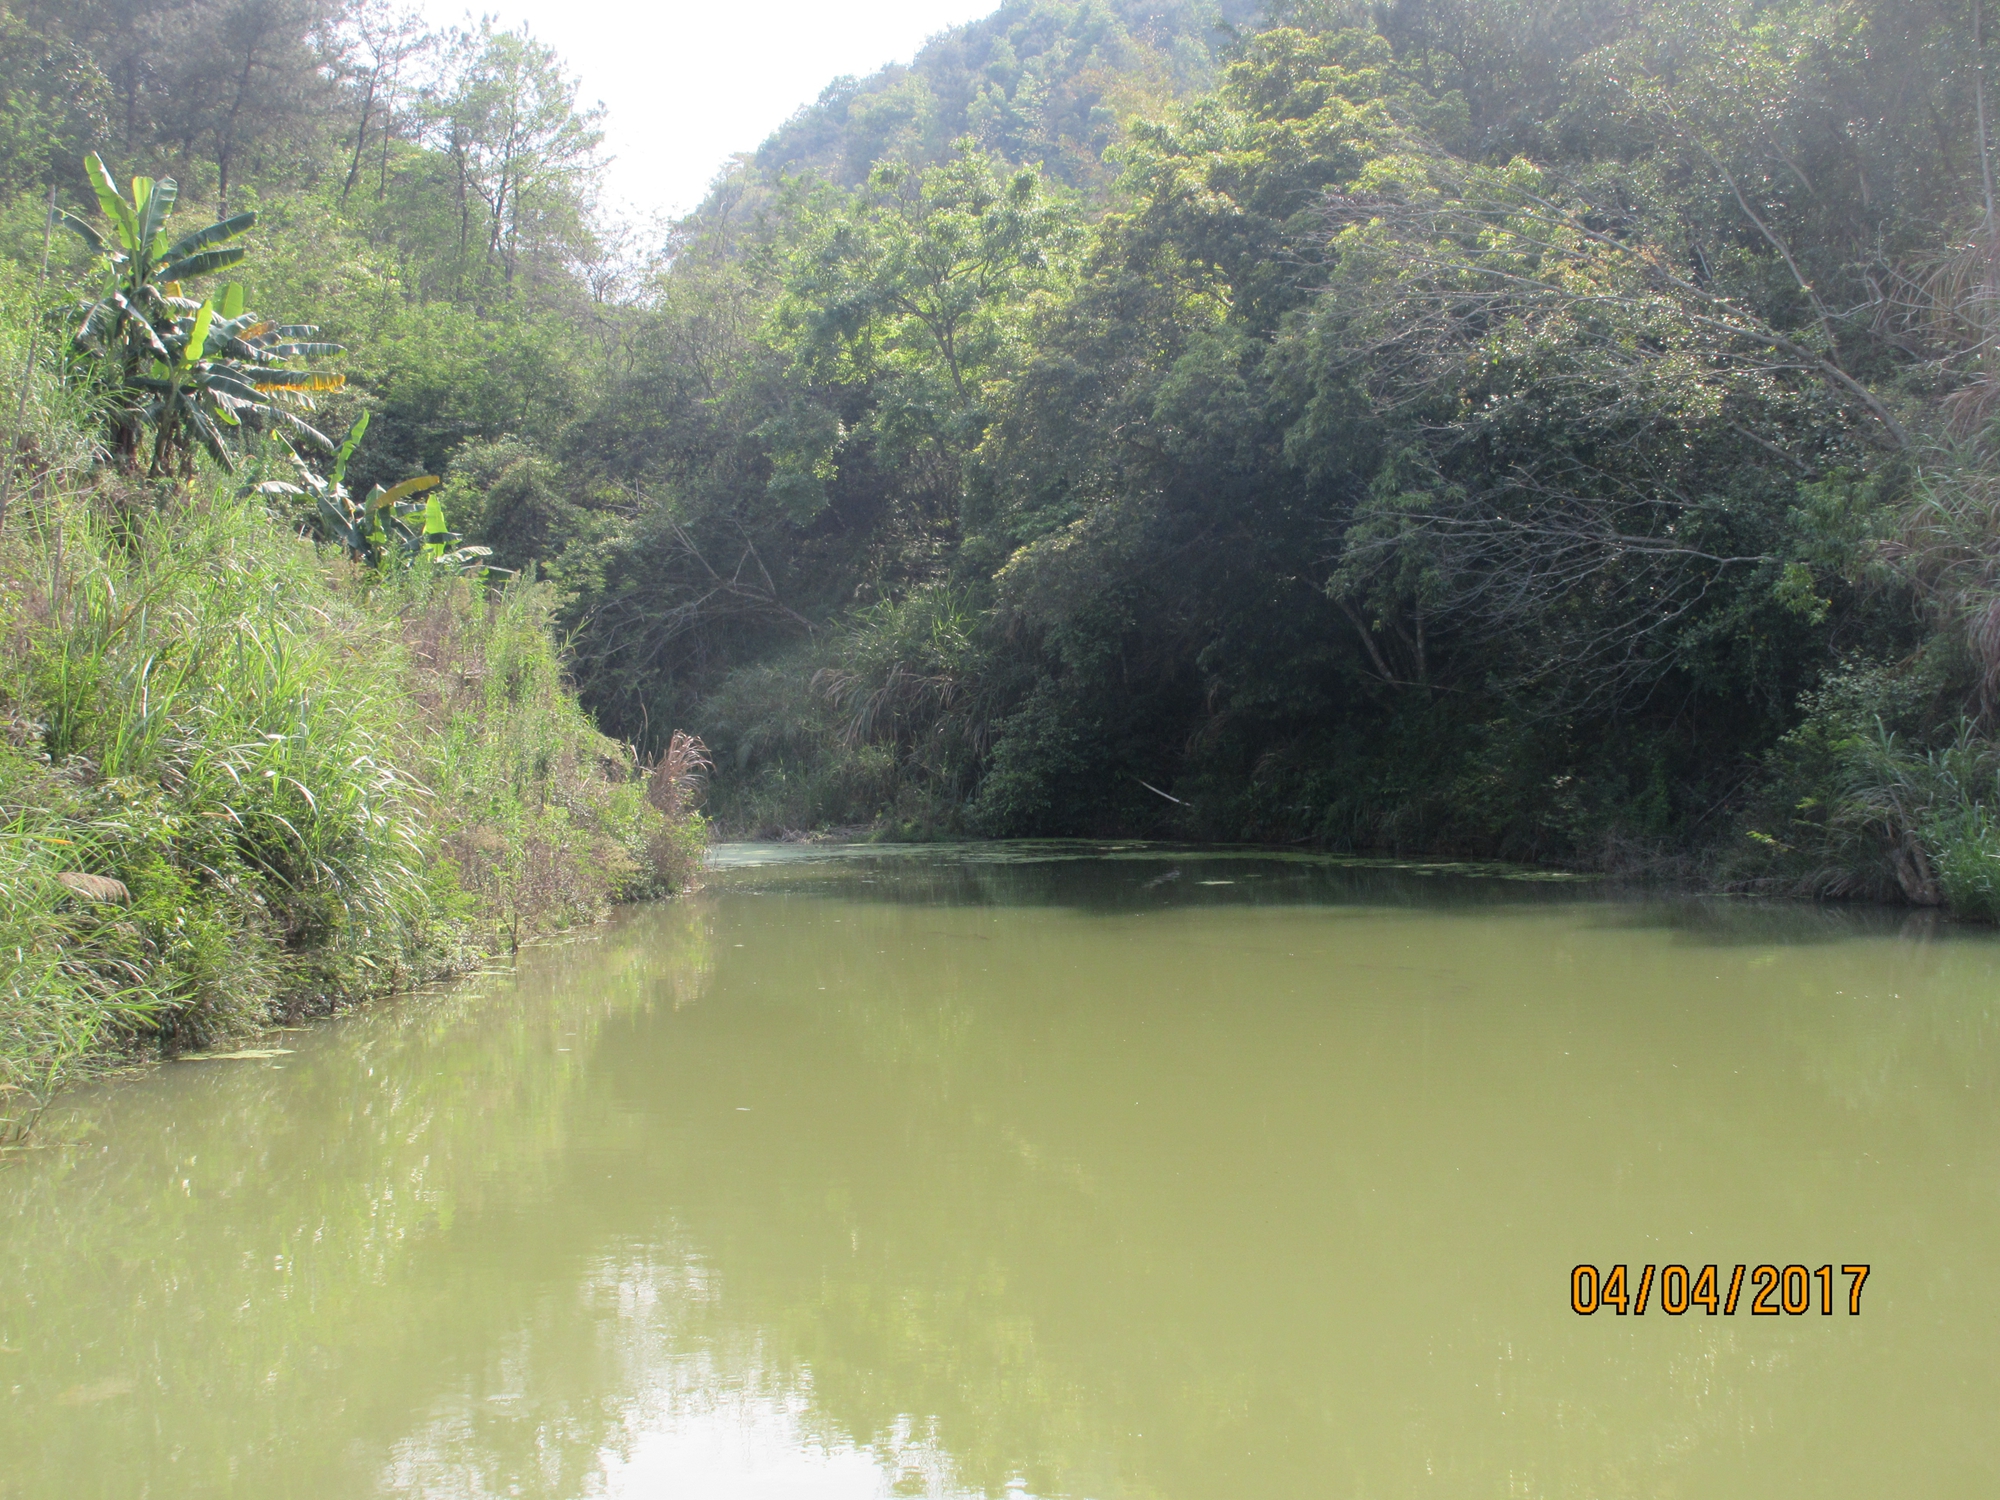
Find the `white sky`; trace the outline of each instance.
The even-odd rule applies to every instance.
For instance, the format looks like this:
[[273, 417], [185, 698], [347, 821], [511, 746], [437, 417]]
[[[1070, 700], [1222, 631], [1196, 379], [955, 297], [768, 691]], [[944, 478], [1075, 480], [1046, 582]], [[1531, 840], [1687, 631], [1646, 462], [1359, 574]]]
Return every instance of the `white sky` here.
[[[607, 208], [633, 218], [684, 211], [697, 204], [712, 177], [730, 156], [753, 149], [777, 126], [842, 73], [864, 76], [891, 62], [907, 62], [930, 35], [993, 11], [999, 0], [670, 0], [652, 4], [612, 0], [474, 0], [473, 13], [492, 13], [501, 28], [526, 22], [537, 37], [554, 47], [581, 82], [581, 101], [606, 104]], [[468, 16], [465, 0], [419, 0], [431, 25], [461, 24]]]

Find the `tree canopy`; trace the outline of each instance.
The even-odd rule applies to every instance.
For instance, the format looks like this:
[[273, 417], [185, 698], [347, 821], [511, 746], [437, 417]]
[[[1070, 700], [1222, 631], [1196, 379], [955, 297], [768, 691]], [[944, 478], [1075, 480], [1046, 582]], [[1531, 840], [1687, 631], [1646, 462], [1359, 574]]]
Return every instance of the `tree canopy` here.
[[1990, 803], [2000, 694], [2000, 561], [1992, 526], [1997, 265], [1987, 0], [1410, 0], [1146, 5], [1015, 0], [867, 80], [843, 80], [732, 166], [660, 246], [624, 246], [593, 203], [599, 120], [545, 45], [488, 24], [440, 35], [381, 7], [294, 0], [197, 0], [158, 12], [119, 1], [7, 18], [0, 182], [18, 198], [6, 232], [25, 247], [30, 193], [83, 190], [42, 140], [110, 144], [217, 212], [257, 207], [266, 281], [250, 290], [352, 349], [333, 414], [372, 413], [359, 483], [434, 472], [496, 559], [558, 580], [579, 683], [608, 729], [640, 741], [688, 724], [718, 750], [717, 811], [746, 832], [845, 824], [945, 832], [1199, 835], [1584, 861], [1688, 861], [1723, 877], [1937, 900], [1983, 875]]

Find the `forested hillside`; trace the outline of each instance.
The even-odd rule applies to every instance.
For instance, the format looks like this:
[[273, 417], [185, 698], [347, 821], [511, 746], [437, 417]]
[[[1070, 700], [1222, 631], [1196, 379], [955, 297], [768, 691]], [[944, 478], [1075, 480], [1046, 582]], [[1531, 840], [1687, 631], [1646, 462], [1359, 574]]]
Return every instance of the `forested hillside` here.
[[907, 66], [892, 66], [865, 80], [835, 79], [819, 99], [772, 135], [749, 159], [759, 179], [810, 171], [850, 189], [861, 187], [879, 162], [918, 165], [943, 159], [964, 136], [1009, 162], [1031, 163], [1073, 188], [1107, 187], [1118, 169], [1106, 156], [1133, 117], [1155, 114], [1215, 83], [1219, 55], [1242, 29], [1254, 30], [1262, 12], [1257, 0], [1172, 0], [1152, 5], [1126, 2], [1106, 5], [1002, 5], [991, 16], [937, 37]]
[[2000, 539], [1994, 459], [2000, 271], [1982, 0], [1419, 0], [1219, 6], [1017, 0], [867, 81], [844, 80], [729, 170], [663, 246], [624, 242], [593, 210], [596, 124], [558, 60], [530, 37], [486, 29], [438, 37], [387, 11], [317, 0], [207, 0], [156, 9], [90, 1], [17, 9], [4, 24], [6, 247], [25, 264], [40, 253], [43, 194], [79, 210], [91, 200], [73, 164], [93, 145], [125, 171], [174, 172], [185, 199], [262, 213], [254, 295], [351, 349], [325, 427], [371, 412], [359, 482], [443, 473], [445, 509], [503, 563], [553, 580], [578, 682], [607, 731], [654, 747], [672, 726], [698, 729], [717, 755], [714, 807], [728, 830], [1197, 836], [1657, 869], [1764, 889], [1884, 896], [1994, 915], [2000, 839]]

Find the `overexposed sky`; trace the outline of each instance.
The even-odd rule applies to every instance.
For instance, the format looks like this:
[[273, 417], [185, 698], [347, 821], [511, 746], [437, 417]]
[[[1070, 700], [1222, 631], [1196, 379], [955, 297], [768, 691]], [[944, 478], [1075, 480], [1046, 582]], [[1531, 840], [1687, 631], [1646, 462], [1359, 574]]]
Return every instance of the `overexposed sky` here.
[[[615, 158], [606, 177], [607, 208], [635, 219], [692, 209], [729, 156], [754, 149], [771, 131], [841, 74], [864, 76], [891, 62], [907, 62], [930, 35], [993, 11], [999, 0], [666, 0], [652, 4], [620, 0], [475, 0], [470, 13], [492, 13], [501, 28], [526, 22], [535, 35], [558, 51], [581, 82], [581, 100], [606, 104], [606, 153]], [[420, 0], [421, 9], [432, 26], [463, 24], [469, 15], [465, 0]]]

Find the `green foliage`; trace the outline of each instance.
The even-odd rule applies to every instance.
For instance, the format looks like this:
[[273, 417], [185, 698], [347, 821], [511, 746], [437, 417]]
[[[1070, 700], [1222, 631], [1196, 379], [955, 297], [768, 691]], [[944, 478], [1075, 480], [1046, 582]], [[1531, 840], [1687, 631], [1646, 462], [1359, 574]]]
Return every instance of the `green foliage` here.
[[935, 836], [957, 830], [993, 733], [991, 659], [979, 613], [964, 590], [936, 584], [861, 612], [811, 650], [780, 660], [757, 674], [738, 674], [702, 712], [730, 775], [717, 813], [729, 827], [775, 834], [826, 826], [882, 826], [902, 837]]
[[[697, 872], [707, 826], [685, 798], [663, 813], [629, 749], [598, 734], [568, 688], [552, 641], [553, 592], [524, 580], [490, 588], [485, 547], [449, 530], [435, 475], [457, 454], [451, 510], [506, 530], [495, 480], [474, 458], [511, 431], [554, 438], [574, 415], [573, 390], [619, 343], [575, 336], [608, 289], [588, 207], [596, 129], [552, 52], [522, 34], [479, 29], [440, 40], [364, 15], [347, 31], [311, 0], [245, 8], [198, 3], [124, 36], [93, 12], [0, 23], [0, 188], [10, 195], [0, 242], [33, 270], [53, 186], [77, 253], [56, 242], [56, 279], [106, 276], [82, 312], [75, 346], [29, 331], [48, 298], [11, 264], [0, 265], [9, 501], [0, 529], [0, 918], [0, 1133], [20, 1126], [63, 1077], [120, 1056], [185, 1046], [449, 972], [488, 950], [595, 919], [609, 901], [679, 889]], [[74, 162], [108, 115], [151, 172], [123, 192], [94, 155], [80, 178]], [[195, 283], [251, 271], [258, 302], [310, 308], [319, 326], [275, 326], [247, 312], [245, 287]], [[139, 487], [91, 463], [100, 415], [117, 466], [179, 481]], [[173, 239], [168, 218], [180, 197], [214, 206], [208, 227]], [[354, 342], [354, 387], [311, 366]], [[519, 527], [506, 542], [533, 564], [551, 533]], [[288, 524], [299, 506], [337, 549], [316, 549]], [[338, 451], [317, 432], [327, 408], [352, 424]], [[253, 221], [271, 233], [266, 253], [237, 271]], [[168, 57], [205, 27], [199, 68]], [[443, 63], [437, 88], [414, 89], [427, 53]], [[240, 488], [218, 487], [207, 462], [244, 471]], [[332, 452], [330, 476], [292, 449]], [[603, 533], [584, 516], [559, 541]]]
[[923, 171], [884, 165], [871, 175], [865, 191], [834, 212], [803, 216], [776, 314], [781, 342], [792, 350], [800, 374], [823, 384], [910, 381], [921, 393], [901, 396], [904, 407], [967, 406], [974, 401], [983, 379], [1004, 359], [1023, 303], [1055, 283], [1065, 243], [1075, 235], [1059, 199], [1052, 199], [1034, 171], [1002, 172], [967, 139], [950, 160]]
[[39, 491], [0, 538], [0, 928], [0, 1129], [19, 1127], [62, 1078], [105, 1057], [206, 1043], [285, 1016], [316, 1012], [466, 965], [483, 948], [594, 920], [608, 901], [685, 885], [704, 834], [699, 816], [654, 809], [629, 751], [597, 733], [565, 685], [551, 639], [547, 590], [517, 581], [496, 593], [439, 572], [393, 572], [366, 587], [339, 556], [273, 527], [261, 503], [219, 491], [162, 515], [125, 503], [129, 495], [103, 479]]
[[[1073, 213], [1031, 170], [1004, 171], [965, 139], [949, 160], [923, 170], [882, 165], [852, 199], [824, 211], [803, 210], [796, 221], [773, 314], [774, 343], [789, 356], [801, 395], [759, 429], [771, 454], [770, 495], [795, 525], [809, 522], [825, 507], [840, 448], [853, 440], [870, 444], [876, 461], [905, 471], [921, 523], [953, 528], [958, 518], [964, 458], [982, 438], [988, 389], [1017, 361], [1033, 306], [1060, 288], [1076, 229]], [[829, 400], [855, 415], [851, 424]]]
[[1966, 806], [1954, 817], [1936, 820], [1931, 824], [1932, 860], [1943, 902], [1956, 915], [1992, 923], [2000, 921], [2000, 821], [1989, 801]]
[[[462, 534], [449, 531], [438, 495], [421, 500], [413, 498], [441, 484], [438, 475], [417, 475], [387, 488], [377, 485], [357, 503], [344, 485], [346, 468], [367, 429], [370, 413], [363, 412], [335, 453], [331, 476], [323, 477], [304, 463], [298, 466], [305, 489], [315, 497], [315, 518], [321, 535], [345, 548], [349, 555], [379, 575], [393, 567], [472, 574], [484, 578], [490, 570], [483, 561], [493, 549], [483, 546], [460, 546]], [[264, 493], [299, 493], [301, 488], [283, 481], [267, 481], [257, 488]]]
[[58, 210], [58, 220], [109, 265], [110, 285], [82, 310], [75, 334], [78, 347], [107, 366], [112, 448], [127, 468], [137, 467], [142, 428], [153, 430], [150, 473], [190, 475], [197, 445], [226, 470], [233, 466], [224, 434], [243, 427], [332, 447], [295, 409], [309, 394], [340, 389], [345, 377], [288, 367], [293, 360], [322, 358], [342, 352], [337, 345], [314, 341], [315, 327], [279, 325], [245, 309], [242, 286], [228, 283], [213, 300], [186, 297], [181, 283], [233, 267], [245, 257], [246, 247], [227, 243], [255, 224], [256, 214], [244, 212], [170, 241], [165, 228], [179, 195], [174, 179], [133, 178], [128, 202], [95, 152], [85, 158], [86, 173], [111, 232], [108, 239], [77, 215]]
[[561, 556], [572, 547], [582, 549], [601, 539], [606, 528], [600, 514], [574, 500], [569, 492], [570, 476], [521, 439], [506, 437], [490, 441], [470, 440], [452, 459], [449, 478], [438, 498], [451, 515], [465, 516], [466, 533], [479, 535], [488, 546], [458, 550], [492, 555], [495, 570], [518, 572]]
[[[1115, 174], [1114, 155], [1125, 121], [1211, 84], [1217, 52], [1229, 43], [1229, 27], [1253, 24], [1262, 7], [1248, 1], [1088, 4], [1065, 0], [1009, 0], [989, 16], [931, 39], [907, 67], [891, 66], [865, 79], [839, 78], [811, 105], [774, 133], [752, 157], [753, 183], [809, 171], [848, 186], [859, 186], [881, 160], [916, 166], [943, 161], [963, 137], [1009, 161], [1034, 165], [1071, 188], [1102, 192]], [[717, 197], [744, 191], [744, 184], [724, 181]]]
[[76, 898], [56, 877], [96, 860], [97, 848], [60, 817], [70, 802], [16, 746], [25, 727], [17, 717], [9, 721], [9, 744], [0, 748], [0, 799], [8, 811], [0, 830], [0, 1060], [0, 1130], [22, 1129], [73, 1067], [145, 1028], [172, 1001], [171, 987], [149, 971], [150, 935], [124, 919], [120, 908]]
[[714, 810], [720, 825], [735, 836], [786, 837], [828, 828], [869, 828], [893, 816], [905, 792], [892, 753], [884, 746], [850, 743], [843, 735], [834, 706], [812, 692], [811, 683], [820, 668], [810, 653], [795, 653], [734, 672], [701, 710], [705, 738], [716, 750], [719, 774]]
[[[649, 262], [617, 257], [589, 208], [597, 123], [546, 48], [485, 26], [434, 38], [372, 18], [329, 42], [343, 61], [236, 134], [189, 133], [165, 79], [119, 87], [131, 156], [265, 216], [258, 291], [354, 347], [338, 415], [371, 423], [329, 494], [319, 522], [395, 594], [439, 570], [415, 566], [448, 514], [498, 563], [548, 578], [583, 695], [608, 728], [654, 751], [682, 724], [716, 747], [715, 808], [725, 827], [1242, 837], [1667, 870], [1756, 887], [1981, 906], [1989, 803], [1979, 759], [2000, 717], [1994, 248], [1970, 11], [1946, 0], [1730, 0], [1617, 7], [1586, 0], [1149, 6], [1015, 0], [868, 80], [841, 80], [724, 178]], [[126, 79], [124, 41], [88, 42], [105, 78]], [[248, 479], [316, 493], [261, 452]], [[442, 476], [429, 500], [386, 498], [411, 475]], [[33, 215], [17, 205], [0, 233], [18, 251]], [[173, 337], [192, 344], [199, 303], [174, 311]], [[490, 901], [528, 873], [479, 875]]]
[[43, 32], [11, 12], [0, 12], [0, 202], [30, 192], [64, 172], [105, 129], [112, 96], [111, 84], [85, 48], [70, 40]]

